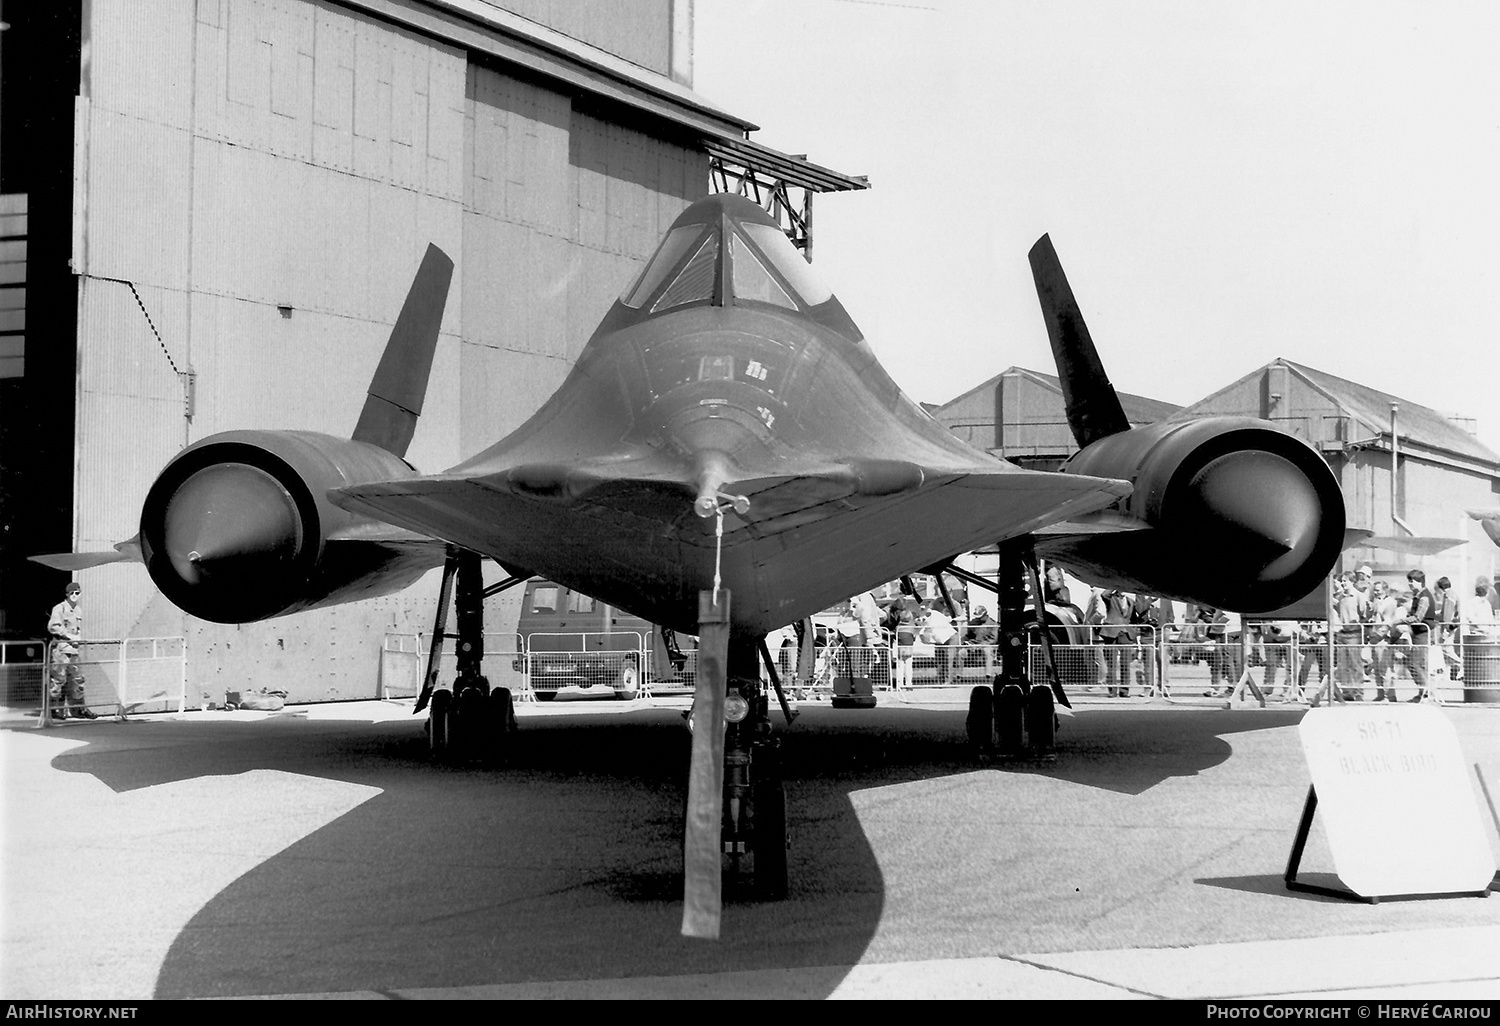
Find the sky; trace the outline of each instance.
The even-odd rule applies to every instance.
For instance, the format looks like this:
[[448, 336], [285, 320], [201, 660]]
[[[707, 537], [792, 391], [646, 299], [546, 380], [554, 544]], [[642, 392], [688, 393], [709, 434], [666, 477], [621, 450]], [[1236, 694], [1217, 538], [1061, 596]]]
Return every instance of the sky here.
[[944, 403], [1012, 365], [1055, 373], [1026, 254], [1041, 234], [1050, 233], [1111, 380], [1123, 391], [1186, 406], [1279, 357], [1371, 386], [1418, 404], [1476, 419], [1480, 441], [1500, 453], [1500, 4], [1486, 2], [1046, 0], [1039, 2], [948, 0], [695, 0], [694, 90], [762, 128], [751, 139], [872, 182], [868, 191], [817, 195], [814, 204], [814, 261], [902, 389], [917, 401]]

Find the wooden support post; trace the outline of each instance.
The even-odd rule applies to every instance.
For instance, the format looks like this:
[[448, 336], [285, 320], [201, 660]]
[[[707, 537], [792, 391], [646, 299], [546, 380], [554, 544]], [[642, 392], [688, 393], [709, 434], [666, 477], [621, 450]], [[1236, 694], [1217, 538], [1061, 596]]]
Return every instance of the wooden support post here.
[[725, 728], [724, 711], [728, 679], [730, 592], [720, 588], [716, 604], [714, 591], [700, 591], [698, 662], [693, 709], [693, 736], [684, 842], [684, 906], [681, 933], [686, 936], [717, 940], [720, 932], [722, 901], [721, 853]]

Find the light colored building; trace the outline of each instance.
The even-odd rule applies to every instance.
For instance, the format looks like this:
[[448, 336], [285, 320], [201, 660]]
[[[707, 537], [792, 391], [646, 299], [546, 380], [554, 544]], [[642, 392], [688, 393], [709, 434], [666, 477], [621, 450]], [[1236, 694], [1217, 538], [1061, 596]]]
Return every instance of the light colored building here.
[[1179, 415], [1250, 415], [1271, 421], [1313, 445], [1325, 456], [1339, 481], [1345, 499], [1348, 527], [1371, 532], [1373, 545], [1356, 544], [1345, 550], [1345, 568], [1367, 563], [1381, 576], [1404, 585], [1404, 574], [1411, 568], [1423, 569], [1430, 584], [1443, 575], [1455, 581], [1455, 598], [1471, 597], [1476, 574], [1493, 578], [1500, 565], [1500, 552], [1464, 509], [1500, 507], [1500, 457], [1474, 437], [1474, 422], [1289, 360], [1277, 359], [1183, 409]]
[[[1342, 561], [1346, 569], [1368, 563], [1378, 574], [1403, 588], [1407, 570], [1423, 568], [1429, 584], [1446, 575], [1453, 581], [1455, 598], [1472, 597], [1474, 577], [1485, 574], [1493, 581], [1500, 570], [1500, 551], [1464, 509], [1500, 507], [1500, 457], [1474, 437], [1474, 422], [1288, 360], [1278, 359], [1244, 376], [1185, 408], [1121, 392], [1120, 400], [1132, 427], [1162, 419], [1201, 416], [1247, 416], [1268, 420], [1313, 445], [1325, 456], [1339, 481], [1346, 502], [1347, 527], [1368, 533], [1368, 543], [1348, 547]], [[1051, 470], [1077, 449], [1066, 422], [1062, 393], [1057, 377], [1014, 367], [929, 412], [966, 441], [1024, 466]]]
[[[71, 284], [76, 293], [76, 384], [27, 350], [27, 390], [51, 390], [55, 404], [73, 403], [73, 434], [37, 460], [72, 482], [72, 547], [99, 551], [136, 534], [142, 501], [160, 468], [186, 444], [227, 428], [307, 429], [347, 437], [353, 430], [378, 358], [427, 243], [440, 245], [456, 262], [425, 408], [406, 459], [427, 472], [448, 468], [519, 426], [558, 386], [598, 321], [687, 204], [707, 194], [726, 160], [744, 183], [757, 166], [813, 175], [820, 189], [860, 187], [859, 183], [749, 142], [752, 125], [691, 91], [691, 3], [686, 0], [597, 0], [586, 5], [524, 0], [94, 0], [81, 4], [72, 167], [53, 170], [72, 179]], [[157, 592], [140, 564], [121, 563], [83, 571], [89, 637], [187, 636], [189, 705], [250, 683], [274, 681], [300, 701], [372, 696], [382, 633], [432, 630], [438, 574], [396, 595], [244, 626], [211, 624], [182, 614]], [[486, 630], [513, 636], [518, 597], [491, 600]], [[32, 239], [59, 226], [51, 216], [31, 222]], [[46, 599], [7, 595], [7, 611]]]

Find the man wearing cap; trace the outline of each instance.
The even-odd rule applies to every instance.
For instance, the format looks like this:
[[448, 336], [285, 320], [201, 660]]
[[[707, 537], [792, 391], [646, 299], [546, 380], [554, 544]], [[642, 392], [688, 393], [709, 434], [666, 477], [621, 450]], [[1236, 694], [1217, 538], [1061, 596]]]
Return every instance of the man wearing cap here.
[[1419, 569], [1413, 569], [1406, 574], [1411, 595], [1410, 611], [1400, 620], [1408, 629], [1407, 637], [1411, 646], [1407, 654], [1407, 671], [1418, 687], [1417, 695], [1407, 701], [1418, 702], [1430, 696], [1429, 681], [1427, 676], [1429, 647], [1439, 620], [1439, 615], [1433, 595], [1425, 586], [1425, 573]]
[[1376, 640], [1374, 630], [1368, 626], [1375, 623], [1377, 614], [1373, 570], [1368, 564], [1363, 564], [1356, 569], [1353, 581], [1354, 594], [1358, 605], [1361, 622], [1367, 626], [1362, 632], [1364, 646], [1361, 650], [1361, 662], [1362, 666], [1361, 685], [1364, 677], [1374, 677], [1377, 669], [1375, 656], [1372, 646]]
[[[1364, 673], [1361, 653], [1364, 643], [1364, 624], [1371, 618], [1368, 596], [1355, 589], [1355, 574], [1345, 571], [1335, 582], [1334, 598], [1335, 656], [1335, 673], [1342, 697], [1346, 700], [1359, 700], [1362, 696], [1362, 684]], [[1361, 571], [1369, 570], [1362, 566]]]
[[84, 678], [78, 666], [79, 656], [78, 644], [81, 640], [81, 614], [79, 607], [81, 588], [77, 582], [70, 582], [65, 589], [65, 599], [52, 608], [48, 624], [48, 632], [52, 639], [50, 695], [55, 703], [52, 714], [57, 719], [67, 719], [71, 709], [74, 716], [92, 720], [97, 717], [86, 705], [84, 695]]
[[968, 621], [966, 642], [979, 648], [984, 662], [986, 680], [993, 680], [996, 649], [998, 642], [998, 624], [988, 616], [987, 609], [982, 605], [975, 605]]

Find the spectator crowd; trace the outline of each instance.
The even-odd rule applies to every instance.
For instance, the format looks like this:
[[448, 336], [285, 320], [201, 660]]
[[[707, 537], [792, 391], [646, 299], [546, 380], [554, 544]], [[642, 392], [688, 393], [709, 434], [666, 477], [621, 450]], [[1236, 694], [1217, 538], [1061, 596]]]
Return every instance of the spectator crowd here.
[[[1336, 687], [1343, 700], [1397, 701], [1397, 681], [1413, 693], [1407, 702], [1431, 697], [1435, 670], [1456, 681], [1463, 677], [1461, 616], [1451, 580], [1443, 576], [1429, 587], [1422, 569], [1410, 569], [1400, 589], [1376, 578], [1368, 564], [1333, 577], [1332, 620], [1290, 621], [1255, 620], [1225, 609], [1176, 603], [1148, 594], [1069, 583], [1060, 566], [1049, 565], [1040, 581], [1051, 641], [1071, 657], [1063, 676], [1067, 685], [1098, 688], [1113, 698], [1166, 693], [1162, 661], [1208, 664], [1209, 684], [1204, 696], [1230, 697], [1248, 687], [1259, 698], [1309, 698], [1309, 687]], [[925, 598], [906, 585], [854, 596], [843, 609], [835, 630], [819, 639], [863, 654], [846, 657], [846, 673], [869, 674], [878, 662], [890, 666], [890, 685], [900, 690], [914, 685], [914, 663], [923, 660], [924, 684], [953, 685], [967, 678], [991, 681], [999, 668], [999, 625], [982, 602], [970, 603], [967, 588], [951, 578]], [[1500, 644], [1500, 619], [1490, 581], [1480, 577], [1462, 621], [1471, 637]], [[1081, 663], [1076, 648], [1088, 652]]]

